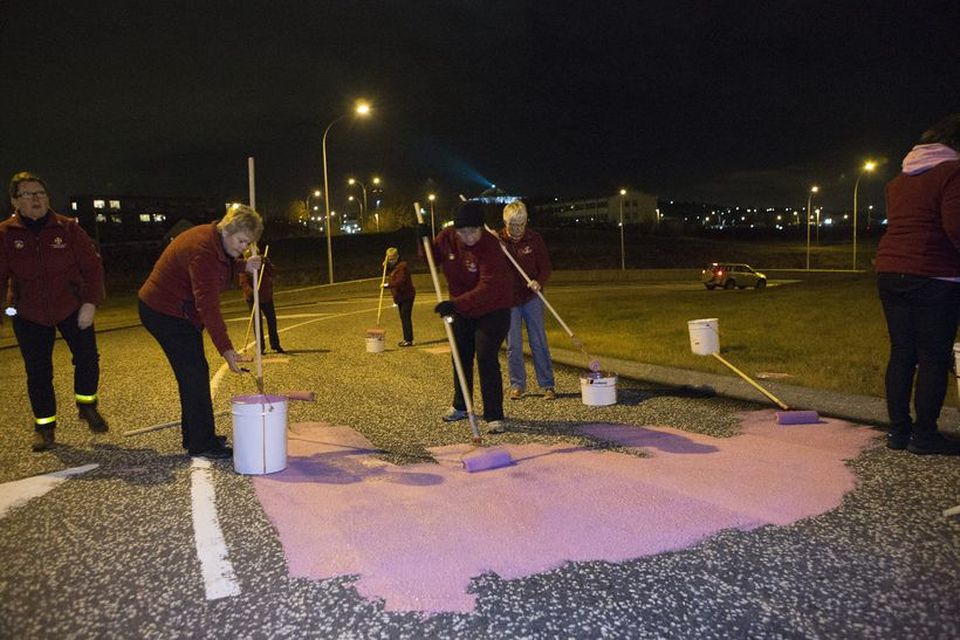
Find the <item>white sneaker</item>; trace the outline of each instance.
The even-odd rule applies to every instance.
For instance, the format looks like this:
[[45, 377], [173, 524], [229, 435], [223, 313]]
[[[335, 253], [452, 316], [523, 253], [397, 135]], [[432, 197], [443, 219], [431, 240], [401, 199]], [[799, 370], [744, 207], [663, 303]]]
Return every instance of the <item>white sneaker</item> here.
[[441, 419], [446, 422], [453, 422], [465, 419], [468, 415], [465, 410], [461, 410], [451, 407], [447, 412], [447, 413], [443, 415]]
[[494, 420], [487, 423], [487, 433], [492, 434], [501, 434], [505, 432], [506, 428], [506, 422], [503, 420]]

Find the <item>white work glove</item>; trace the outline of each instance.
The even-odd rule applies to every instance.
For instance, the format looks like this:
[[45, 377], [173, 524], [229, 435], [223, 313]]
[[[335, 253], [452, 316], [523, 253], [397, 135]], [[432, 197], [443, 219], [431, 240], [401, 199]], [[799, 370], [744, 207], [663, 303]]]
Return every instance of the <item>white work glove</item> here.
[[90, 303], [83, 303], [80, 307], [78, 314], [77, 324], [80, 329], [84, 330], [93, 324], [96, 308], [94, 304]]

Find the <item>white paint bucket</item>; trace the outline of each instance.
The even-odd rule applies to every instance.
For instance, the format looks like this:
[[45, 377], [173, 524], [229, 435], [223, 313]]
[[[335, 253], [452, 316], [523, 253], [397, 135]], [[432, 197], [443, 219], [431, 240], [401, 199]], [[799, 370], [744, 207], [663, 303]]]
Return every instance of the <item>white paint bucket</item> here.
[[689, 336], [691, 348], [694, 354], [705, 356], [720, 352], [719, 345], [718, 318], [708, 318], [688, 321]]
[[598, 373], [587, 373], [580, 376], [581, 395], [583, 404], [590, 406], [603, 406], [616, 404], [616, 388], [617, 376]]
[[283, 470], [287, 464], [287, 398], [282, 396], [268, 395], [251, 395], [232, 397], [234, 467], [237, 473], [251, 475], [268, 474]]
[[385, 349], [385, 329], [371, 329], [367, 331], [366, 342], [366, 351], [370, 353], [382, 353]]

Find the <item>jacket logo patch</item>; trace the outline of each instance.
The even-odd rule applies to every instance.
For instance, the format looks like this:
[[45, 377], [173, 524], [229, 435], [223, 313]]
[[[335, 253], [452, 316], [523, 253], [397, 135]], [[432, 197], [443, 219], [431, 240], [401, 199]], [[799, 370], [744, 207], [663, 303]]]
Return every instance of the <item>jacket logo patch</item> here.
[[533, 253], [533, 248], [529, 246], [525, 246], [520, 249], [519, 253], [522, 255], [529, 255]]
[[455, 260], [455, 256], [453, 253], [449, 253], [451, 254], [448, 254], [448, 260], [453, 261]]
[[15, 249], [23, 249], [24, 247], [24, 243], [22, 240], [16, 239], [13, 244]]
[[468, 272], [472, 273], [476, 273], [478, 270], [478, 266], [476, 262], [472, 260], [465, 261], [465, 266]]
[[56, 236], [51, 246], [51, 247], [55, 249], [62, 249], [66, 248], [66, 244], [60, 236]]

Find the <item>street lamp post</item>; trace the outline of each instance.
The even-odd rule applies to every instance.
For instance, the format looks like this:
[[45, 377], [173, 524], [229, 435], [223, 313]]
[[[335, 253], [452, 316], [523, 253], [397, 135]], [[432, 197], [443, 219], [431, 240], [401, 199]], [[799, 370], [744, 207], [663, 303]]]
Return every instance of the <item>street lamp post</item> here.
[[625, 270], [625, 254], [624, 231], [623, 211], [624, 203], [624, 198], [627, 192], [625, 189], [620, 189], [619, 194], [620, 194], [619, 213], [620, 241], [621, 265], [621, 271]]
[[806, 214], [807, 219], [806, 230], [806, 270], [809, 271], [810, 267], [810, 237], [811, 215], [811, 206], [813, 194], [818, 192], [819, 190], [818, 186], [812, 186], [809, 193]]
[[430, 205], [431, 225], [431, 237], [435, 236], [435, 205], [436, 195], [432, 193], [427, 196]]
[[[327, 127], [324, 132], [322, 139], [322, 153], [324, 178], [325, 208], [327, 248], [329, 284], [334, 284], [332, 246], [332, 233], [330, 203], [330, 192], [328, 184], [328, 169], [326, 149], [326, 144], [327, 136], [330, 130], [335, 123], [353, 114], [347, 113], [335, 118]], [[361, 101], [355, 105], [353, 113], [359, 116], [367, 116], [370, 112], [370, 107], [368, 103]]]
[[852, 267], [854, 271], [857, 269], [857, 243], [858, 197], [858, 189], [860, 181], [864, 173], [873, 171], [876, 166], [876, 162], [868, 161], [863, 166], [858, 175], [853, 194], [853, 230]]

